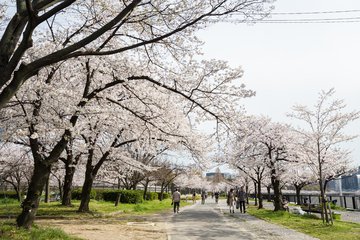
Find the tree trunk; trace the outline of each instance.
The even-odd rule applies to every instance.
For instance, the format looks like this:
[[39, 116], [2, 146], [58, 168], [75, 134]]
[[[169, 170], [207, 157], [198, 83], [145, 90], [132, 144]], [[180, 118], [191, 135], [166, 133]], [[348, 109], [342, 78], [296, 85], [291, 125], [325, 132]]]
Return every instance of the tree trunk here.
[[16, 221], [18, 227], [23, 227], [29, 229], [32, 225], [36, 215], [40, 200], [41, 195], [45, 185], [50, 175], [51, 165], [43, 164], [43, 161], [35, 160], [34, 166], [34, 170], [29, 186], [26, 197], [21, 206], [22, 210], [21, 214], [18, 216]]
[[120, 190], [121, 186], [121, 180], [119, 176], [118, 178], [117, 189]]
[[271, 187], [269, 186], [267, 186], [267, 194], [268, 192], [267, 201], [270, 202], [271, 202]]
[[258, 196], [259, 204], [258, 209], [262, 209], [263, 207], [263, 202], [261, 188], [261, 182], [258, 178], [257, 188], [258, 188], [257, 194]]
[[254, 193], [255, 206], [259, 205], [258, 204], [257, 197], [257, 185], [255, 181], [254, 182], [254, 187], [255, 195]]
[[321, 216], [324, 223], [329, 224], [330, 222], [326, 205], [326, 198], [323, 183], [322, 179], [320, 179], [319, 182], [320, 187], [321, 191], [320, 199], [321, 209], [322, 209]]
[[74, 174], [75, 172], [75, 167], [72, 167], [66, 166], [65, 171], [65, 176], [63, 190], [62, 205], [65, 206], [72, 206], [71, 201], [72, 186]]
[[275, 172], [274, 174], [272, 170], [273, 175], [272, 173], [271, 180], [274, 192], [274, 211], [285, 210], [283, 207], [282, 202], [282, 196], [280, 186], [280, 180], [276, 177]]
[[78, 212], [88, 212], [90, 211], [89, 207], [90, 197], [93, 181], [94, 178], [92, 174], [91, 173], [87, 173], [85, 177], [85, 180], [82, 189], [81, 198], [81, 202], [79, 207]]
[[149, 200], [147, 199], [146, 199], [147, 191], [149, 182], [146, 178], [144, 186], [144, 192], [143, 199], [145, 200]]
[[20, 203], [22, 201], [21, 190], [21, 188], [19, 187], [15, 189], [17, 195], [17, 199]]
[[49, 203], [50, 201], [50, 174], [46, 182], [45, 187], [45, 203]]
[[296, 184], [294, 184], [294, 185], [296, 192], [297, 205], [301, 205], [301, 199], [300, 194], [302, 187]]
[[164, 183], [162, 183], [161, 188], [161, 190], [159, 196], [159, 200], [162, 201], [163, 199], [163, 195], [165, 188], [164, 187]]
[[246, 196], [247, 196], [246, 199], [246, 203], [249, 204], [249, 187], [247, 182], [245, 186]]

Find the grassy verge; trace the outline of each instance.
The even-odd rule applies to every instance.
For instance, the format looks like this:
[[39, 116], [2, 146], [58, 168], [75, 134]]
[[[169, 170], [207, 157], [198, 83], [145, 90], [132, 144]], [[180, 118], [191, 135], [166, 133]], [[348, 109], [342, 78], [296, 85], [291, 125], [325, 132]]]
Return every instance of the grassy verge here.
[[[84, 214], [76, 213], [80, 203], [79, 201], [73, 201], [73, 207], [67, 207], [63, 206], [57, 202], [47, 203], [41, 203], [36, 216], [64, 217], [70, 219], [87, 219], [97, 217], [111, 216], [112, 212], [116, 214], [116, 217], [124, 216], [126, 220], [128, 215], [132, 221], [138, 216], [146, 216], [147, 214], [151, 214], [159, 212], [170, 212], [172, 207], [170, 198], [162, 201], [155, 200], [153, 201], [146, 201], [140, 204], [119, 204], [116, 208], [112, 202], [97, 201], [93, 200], [90, 203], [91, 212]], [[9, 220], [0, 221], [0, 239], [9, 240], [44, 240], [53, 239], [76, 240], [81, 238], [72, 237], [66, 234], [61, 230], [58, 229], [41, 227], [36, 225], [36, 220], [33, 227], [29, 231], [22, 229], [17, 229], [14, 220], [8, 221]], [[10, 200], [12, 201], [0, 202], [0, 216], [16, 216], [20, 213], [21, 209], [18, 202]], [[181, 202], [181, 207], [192, 204], [190, 202]]]
[[50, 240], [48, 239], [57, 240], [79, 240], [82, 238], [73, 237], [68, 235], [63, 231], [59, 229], [51, 228], [45, 228], [34, 225], [32, 229], [30, 230], [21, 229], [17, 229], [14, 223], [9, 221], [3, 221], [5, 222], [0, 222], [0, 239], [5, 240]]
[[[155, 200], [153, 201], [146, 201], [142, 203], [138, 204], [120, 204], [115, 208], [114, 203], [110, 202], [91, 200], [90, 204], [90, 208], [91, 212], [86, 214], [81, 214], [77, 213], [78, 208], [80, 204], [80, 201], [73, 201], [73, 206], [69, 207], [63, 206], [58, 202], [45, 203], [41, 203], [37, 212], [37, 216], [46, 216], [63, 217], [78, 218], [96, 216], [96, 217], [118, 212], [124, 214], [130, 213], [131, 214], [149, 214], [169, 210], [172, 208], [170, 198], [162, 201]], [[21, 211], [20, 204], [16, 201], [8, 201], [5, 203], [0, 203], [0, 216], [17, 216]], [[186, 202], [182, 202], [181, 206], [189, 205], [190, 201]]]
[[255, 206], [250, 206], [248, 209], [249, 214], [273, 223], [279, 224], [298, 231], [320, 239], [329, 240], [351, 240], [360, 239], [360, 224], [356, 223], [352, 223], [339, 221], [335, 221], [334, 225], [330, 226], [323, 224], [322, 220], [312, 215], [307, 215], [301, 216], [282, 211], [276, 212], [269, 210], [264, 209], [258, 210]]

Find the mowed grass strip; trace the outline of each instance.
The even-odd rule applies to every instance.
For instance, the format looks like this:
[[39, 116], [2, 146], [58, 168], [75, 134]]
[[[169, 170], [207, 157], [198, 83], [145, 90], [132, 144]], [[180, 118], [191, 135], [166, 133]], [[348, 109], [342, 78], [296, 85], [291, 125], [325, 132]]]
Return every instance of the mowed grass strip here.
[[[120, 204], [115, 207], [114, 203], [110, 202], [91, 200], [90, 205], [91, 213], [78, 213], [77, 210], [80, 204], [80, 201], [73, 201], [73, 206], [69, 207], [63, 206], [58, 202], [45, 203], [41, 202], [37, 215], [39, 217], [47, 216], [56, 218], [57, 217], [63, 217], [71, 219], [88, 219], [88, 218], [112, 216], [111, 213], [115, 213], [117, 217], [120, 216], [126, 216], [123, 221], [129, 220], [133, 221], [136, 220], [141, 221], [144, 219], [138, 219], [133, 217], [140, 216], [145, 216], [148, 214], [163, 212], [171, 212], [172, 207], [170, 198], [162, 201], [157, 200], [151, 201], [147, 201], [137, 204]], [[16, 229], [15, 219], [10, 220], [0, 220], [0, 239], [9, 240], [46, 240], [50, 239], [55, 240], [59, 239], [70, 240], [78, 240], [82, 238], [73, 237], [68, 235], [61, 230], [55, 228], [41, 227], [36, 225], [36, 219], [34, 226], [29, 231], [24, 229]], [[0, 215], [4, 217], [9, 216], [15, 217], [21, 212], [20, 203], [15, 200], [8, 200], [5, 202], [0, 200]], [[192, 204], [189, 202], [181, 202], [181, 207]], [[132, 216], [129, 219], [127, 216]]]
[[15, 223], [10, 221], [0, 221], [0, 239], [5, 240], [50, 240], [48, 239], [55, 240], [80, 240], [81, 238], [71, 236], [67, 234], [63, 231], [59, 229], [54, 228], [50, 228], [40, 227], [35, 224], [30, 230], [21, 229], [17, 229]]
[[322, 220], [312, 215], [306, 215], [302, 216], [282, 211], [275, 212], [271, 210], [263, 209], [258, 210], [255, 206], [250, 206], [248, 209], [248, 213], [254, 216], [272, 223], [276, 223], [309, 235], [320, 239], [327, 240], [355, 240], [360, 239], [360, 224], [356, 223], [345, 222], [337, 220], [334, 221], [334, 225], [329, 225], [323, 224]]
[[[54, 202], [48, 203], [41, 202], [37, 214], [37, 216], [69, 217], [78, 218], [94, 216], [100, 216], [118, 212], [119, 213], [143, 214], [159, 212], [169, 210], [174, 206], [171, 206], [171, 199], [166, 199], [162, 201], [157, 200], [149, 201], [144, 201], [143, 203], [135, 204], [126, 204], [120, 203], [116, 207], [113, 202], [109, 202], [92, 200], [90, 202], [90, 213], [81, 214], [77, 212], [80, 202], [76, 200], [72, 201], [73, 205], [71, 207], [63, 206], [58, 202]], [[6, 217], [7, 216], [17, 216], [21, 211], [20, 203], [15, 200], [5, 202], [0, 202], [0, 216]], [[181, 206], [192, 204], [189, 202], [182, 201]]]

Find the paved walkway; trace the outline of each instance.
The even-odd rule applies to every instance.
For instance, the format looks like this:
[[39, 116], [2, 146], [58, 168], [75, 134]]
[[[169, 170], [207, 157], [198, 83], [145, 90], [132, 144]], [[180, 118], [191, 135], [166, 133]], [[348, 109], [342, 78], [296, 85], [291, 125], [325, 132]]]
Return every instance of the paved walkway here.
[[309, 236], [281, 226], [269, 223], [246, 214], [240, 214], [238, 210], [235, 214], [230, 214], [226, 205], [225, 200], [221, 200], [218, 205], [214, 203], [211, 198], [205, 205], [197, 204], [181, 209], [180, 213], [172, 216], [170, 221], [167, 225], [168, 240], [191, 240], [210, 239], [233, 240], [237, 239], [248, 240], [295, 240], [312, 240], [316, 239]]

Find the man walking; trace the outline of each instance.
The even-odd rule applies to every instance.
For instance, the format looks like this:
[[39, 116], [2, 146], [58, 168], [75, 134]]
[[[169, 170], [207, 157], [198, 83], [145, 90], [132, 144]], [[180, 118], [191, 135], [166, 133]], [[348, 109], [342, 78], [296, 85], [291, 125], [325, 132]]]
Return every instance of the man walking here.
[[181, 197], [180, 193], [176, 187], [174, 194], [173, 192], [172, 197], [172, 203], [174, 207], [174, 214], [179, 212], [180, 200], [180, 195]]
[[246, 199], [246, 192], [245, 192], [243, 187], [241, 187], [239, 191], [237, 193], [237, 200], [239, 204], [240, 212], [241, 213], [246, 213], [245, 203]]

